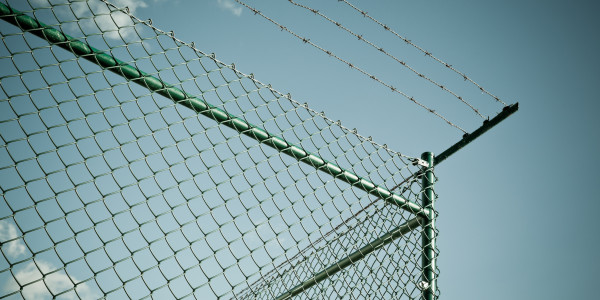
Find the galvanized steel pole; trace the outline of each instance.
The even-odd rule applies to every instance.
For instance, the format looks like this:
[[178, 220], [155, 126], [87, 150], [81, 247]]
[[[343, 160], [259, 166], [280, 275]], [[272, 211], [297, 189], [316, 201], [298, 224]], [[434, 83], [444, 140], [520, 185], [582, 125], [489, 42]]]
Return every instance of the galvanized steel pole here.
[[426, 300], [434, 300], [436, 297], [437, 286], [436, 269], [436, 239], [435, 216], [434, 206], [435, 200], [435, 194], [433, 189], [435, 178], [433, 172], [434, 155], [430, 152], [424, 152], [421, 157], [424, 160], [429, 163], [429, 167], [424, 167], [424, 175], [422, 181], [422, 186], [423, 190], [422, 197], [422, 205], [431, 211], [430, 217], [427, 220], [422, 232], [422, 245], [423, 249], [422, 256], [422, 281], [419, 286], [423, 291], [423, 298]]

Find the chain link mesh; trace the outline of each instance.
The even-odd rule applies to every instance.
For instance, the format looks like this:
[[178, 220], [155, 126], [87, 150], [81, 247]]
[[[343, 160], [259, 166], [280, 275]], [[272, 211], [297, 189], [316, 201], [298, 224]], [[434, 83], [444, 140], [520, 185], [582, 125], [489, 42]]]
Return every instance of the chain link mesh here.
[[[241, 132], [233, 129], [140, 84], [71, 51], [36, 36], [35, 29], [14, 26], [19, 11], [156, 78], [207, 103], [381, 187], [388, 189], [414, 203], [419, 203], [422, 189], [415, 161], [363, 137], [228, 65], [130, 15], [128, 11], [99, 0], [87, 1], [1, 1], [0, 89], [0, 298], [160, 298], [208, 298], [269, 299], [277, 297], [414, 218], [414, 214], [360, 188]], [[298, 298], [378, 298], [419, 299], [422, 294], [422, 227], [418, 227], [298, 294]]]

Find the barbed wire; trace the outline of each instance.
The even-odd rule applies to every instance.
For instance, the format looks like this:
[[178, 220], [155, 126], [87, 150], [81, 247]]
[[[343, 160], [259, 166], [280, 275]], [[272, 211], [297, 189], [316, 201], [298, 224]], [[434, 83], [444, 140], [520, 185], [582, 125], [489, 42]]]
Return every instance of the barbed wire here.
[[319, 10], [297, 3], [292, 0], [287, 0], [292, 4], [296, 6], [307, 10], [325, 19], [339, 28], [356, 37], [360, 41], [365, 43], [399, 63], [406, 68], [418, 76], [440, 88], [446, 92], [450, 94], [473, 110], [477, 115], [483, 119], [486, 119], [475, 107], [453, 91], [444, 86], [422, 73], [418, 71], [404, 61], [391, 54], [379, 46], [370, 41], [363, 36], [356, 33], [351, 30], [343, 25], [339, 22], [334, 20], [320, 12]]
[[408, 95], [390, 84], [385, 82], [361, 68], [335, 54], [331, 51], [327, 50], [311, 41], [308, 37], [303, 37], [269, 17], [265, 15], [260, 11], [239, 0], [234, 0], [234, 1], [250, 10], [256, 15], [260, 16], [277, 26], [283, 31], [285, 31], [307, 44], [325, 53], [339, 61], [358, 71], [364, 75], [384, 86], [388, 88], [393, 92], [397, 93], [438, 117], [444, 121], [449, 125], [458, 129], [464, 133], [468, 132], [449, 120], [432, 109], [416, 100], [414, 97]]
[[360, 9], [346, 0], [337, 0], [338, 2], [342, 2], [346, 4], [358, 12], [365, 17], [373, 21], [405, 42], [423, 53], [427, 56], [430, 57], [447, 68], [453, 71], [461, 76], [465, 81], [469, 81], [478, 88], [481, 92], [486, 94], [490, 96], [505, 106], [508, 105], [498, 97], [487, 90], [473, 80], [464, 73], [458, 70], [451, 65], [443, 61], [434, 55], [430, 52], [415, 44], [410, 40], [403, 36], [402, 36], [388, 26], [378, 20], [374, 18], [365, 11]]
[[[43, 296], [95, 298], [127, 297], [146, 298], [167, 294], [177, 298], [215, 296], [222, 299], [235, 294], [247, 284], [293, 254], [331, 228], [342, 231], [325, 233], [325, 245], [312, 243], [315, 250], [307, 262], [298, 262], [275, 278], [279, 283], [264, 288], [263, 294], [268, 299], [366, 245], [388, 231], [415, 219], [401, 208], [356, 191], [356, 185], [340, 183], [338, 176], [322, 176], [322, 168], [303, 168], [302, 160], [287, 161], [279, 152], [268, 151], [263, 143], [244, 143], [242, 129], [232, 133], [226, 122], [213, 117], [217, 124], [200, 122], [197, 110], [179, 109], [184, 100], [196, 99], [224, 111], [237, 112], [241, 121], [255, 120], [271, 137], [287, 135], [292, 141], [355, 172], [359, 176], [386, 187], [417, 173], [406, 160], [367, 138], [355, 139], [355, 130], [340, 129], [341, 125], [317, 114], [286, 96], [244, 74], [208, 55], [175, 38], [175, 34], [154, 29], [151, 35], [145, 22], [131, 16], [129, 9], [84, 0], [84, 10], [66, 1], [22, 12], [14, 11], [1, 3], [2, 17], [22, 30], [1, 34], [0, 50], [10, 55], [0, 58], [12, 68], [0, 69], [0, 104], [6, 112], [0, 120], [7, 161], [0, 166], [1, 173], [16, 180], [0, 183], [1, 203], [7, 210], [0, 224], [16, 232], [8, 237], [13, 246], [22, 243], [26, 258], [3, 250], [0, 255], [8, 264], [0, 268], [11, 282], [7, 297], [25, 297], [43, 284]], [[308, 298], [331, 298], [333, 294], [388, 298], [388, 294], [417, 298], [423, 246], [423, 229], [406, 236], [393, 236], [397, 240], [373, 260], [355, 261], [338, 277], [305, 293]], [[424, 186], [413, 180], [402, 195], [416, 203]], [[125, 67], [133, 69], [146, 80], [158, 80], [161, 86], [141, 85], [140, 76], [126, 76]], [[70, 37], [61, 28], [74, 22], [82, 29]], [[31, 32], [50, 43], [28, 44]], [[119, 67], [99, 63], [99, 57], [109, 58]], [[37, 269], [25, 281], [23, 267]], [[173, 97], [163, 89], [181, 92], [185, 98]], [[117, 22], [125, 12], [134, 22]], [[355, 283], [348, 291], [337, 288], [349, 282]], [[138, 38], [124, 38], [135, 29]], [[85, 65], [94, 57], [97, 67]], [[61, 40], [46, 38], [52, 34], [60, 35]], [[65, 55], [55, 45], [76, 55]], [[57, 17], [37, 19], [26, 15]], [[84, 279], [79, 276], [81, 268], [87, 272]], [[33, 193], [42, 184], [45, 192]], [[110, 50], [91, 48], [102, 44]], [[407, 260], [394, 259], [399, 252]], [[64, 253], [65, 246], [77, 253]], [[22, 52], [32, 57], [20, 59]], [[138, 91], [136, 83], [146, 88]], [[58, 20], [66, 12], [68, 17]]]
[[[302, 103], [293, 99], [290, 93], [285, 94], [275, 89], [269, 84], [264, 83], [254, 77], [253, 73], [247, 74], [237, 69], [234, 63], [228, 64], [218, 59], [214, 53], [209, 54], [197, 48], [194, 42], [188, 43], [176, 37], [173, 31], [167, 32], [158, 28], [153, 25], [152, 19], [143, 20], [132, 14], [127, 6], [123, 7], [119, 7], [106, 0], [99, 0], [107, 5], [128, 15], [129, 17], [159, 33], [167, 35], [172, 38], [176, 42], [189, 47], [196, 52], [207, 57], [219, 65], [228, 68], [240, 76], [249, 79], [258, 85], [260, 85], [266, 88], [271, 92], [278, 95], [282, 98], [286, 99], [295, 105], [302, 107], [311, 113], [321, 117], [329, 122], [338, 125], [344, 132], [351, 133], [363, 141], [365, 141], [379, 148], [381, 148], [395, 155], [409, 159], [412, 161], [417, 161], [420, 159], [403, 154], [388, 147], [387, 144], [380, 144], [374, 141], [371, 136], [366, 137], [358, 133], [357, 128], [351, 129], [341, 124], [341, 121], [336, 121], [326, 116], [324, 112], [319, 112], [309, 107], [307, 103]], [[465, 133], [466, 133], [463, 129], [455, 125], [452, 125]]]

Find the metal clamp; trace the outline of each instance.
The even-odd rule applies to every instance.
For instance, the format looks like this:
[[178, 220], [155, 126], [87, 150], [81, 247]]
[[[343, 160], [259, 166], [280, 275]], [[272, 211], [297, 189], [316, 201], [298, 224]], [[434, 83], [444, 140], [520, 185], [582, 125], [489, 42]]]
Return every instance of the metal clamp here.
[[429, 163], [427, 161], [417, 158], [415, 158], [412, 163], [413, 163], [414, 166], [418, 166], [417, 165], [428, 168], [429, 167], [430, 167]]

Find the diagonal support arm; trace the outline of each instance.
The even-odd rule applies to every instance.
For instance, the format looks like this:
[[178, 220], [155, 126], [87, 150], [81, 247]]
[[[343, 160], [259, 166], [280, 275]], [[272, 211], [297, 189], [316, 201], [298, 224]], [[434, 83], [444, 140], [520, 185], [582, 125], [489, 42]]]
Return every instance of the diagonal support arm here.
[[288, 299], [299, 294], [320, 282], [332, 276], [341, 270], [364, 258], [369, 254], [378, 249], [405, 235], [425, 223], [426, 221], [420, 217], [415, 217], [373, 241], [327, 268], [317, 273], [312, 277], [277, 297], [276, 300], [281, 300]]

